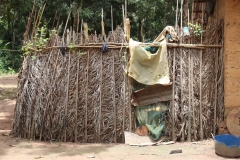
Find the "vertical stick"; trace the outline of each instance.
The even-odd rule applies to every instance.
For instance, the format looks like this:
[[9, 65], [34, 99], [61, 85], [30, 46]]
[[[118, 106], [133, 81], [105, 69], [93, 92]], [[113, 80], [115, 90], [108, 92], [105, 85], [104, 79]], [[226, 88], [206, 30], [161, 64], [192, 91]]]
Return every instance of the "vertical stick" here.
[[37, 23], [37, 27], [38, 27], [41, 21], [43, 13], [45, 9], [46, 3], [45, 3], [43, 7], [41, 12], [40, 13], [39, 22]]
[[[123, 87], [123, 99], [124, 97], [123, 103], [123, 107], [124, 105], [123, 110], [123, 118], [124, 116], [123, 123], [123, 132], [125, 129], [125, 119], [126, 115], [125, 114], [126, 104], [125, 100], [126, 102], [126, 76], [125, 72], [123, 71], [124, 76]], [[126, 63], [124, 58], [124, 65], [123, 63], [124, 67], [124, 69], [125, 71], [125, 67]], [[124, 141], [124, 137], [123, 135], [123, 139]]]
[[[219, 57], [218, 58], [219, 49], [217, 48], [214, 50], [216, 51], [215, 66], [215, 91], [214, 106], [214, 118], [213, 133], [214, 137], [216, 134], [216, 130], [217, 116], [216, 117], [217, 111], [217, 97], [218, 93], [217, 95], [218, 87], [218, 77], [217, 79], [218, 75], [218, 67], [219, 63], [218, 65]], [[219, 40], [219, 39], [218, 35], [217, 38], [217, 44]]]
[[191, 64], [191, 58], [190, 49], [188, 49], [189, 54], [188, 61], [189, 65], [188, 63], [188, 76], [189, 74], [188, 87], [189, 93], [188, 98], [189, 96], [188, 103], [188, 108], [189, 106], [188, 110], [189, 108], [188, 113], [188, 141], [191, 142], [191, 94], [190, 90], [191, 76], [191, 72], [190, 74], [191, 67], [190, 62]]
[[200, 115], [200, 138], [201, 142], [203, 139], [203, 135], [202, 120], [202, 48], [200, 51], [200, 99], [199, 97], [200, 101], [199, 99], [200, 107], [200, 111], [199, 109]]
[[67, 138], [66, 137], [67, 132], [66, 134], [67, 130], [67, 113], [68, 109], [67, 111], [68, 107], [68, 103], [69, 91], [69, 86], [70, 72], [70, 68], [71, 62], [70, 64], [71, 54], [71, 50], [69, 53], [68, 71], [68, 75], [67, 80], [68, 78], [67, 84], [66, 88], [67, 87], [66, 99], [65, 102], [65, 109], [64, 124], [64, 141], [65, 143]]
[[[202, 5], [202, 14], [201, 19], [202, 17], [202, 23], [203, 21], [203, 15], [204, 17], [203, 10], [203, 3]], [[201, 43], [202, 45], [203, 33], [203, 32], [201, 32]], [[203, 28], [203, 25], [201, 23], [201, 28]]]
[[117, 120], [116, 119], [117, 117], [115, 99], [115, 58], [114, 57], [115, 55], [112, 51], [112, 57], [113, 55], [112, 59], [113, 57], [113, 83], [114, 81], [113, 86], [114, 84], [113, 88], [114, 86], [113, 93], [113, 101], [114, 115], [114, 142], [117, 143], [117, 134], [116, 129], [117, 131], [117, 126], [116, 122]]
[[113, 17], [112, 4], [111, 6], [111, 28], [113, 34]]
[[[202, 142], [203, 138], [203, 133], [202, 118], [202, 48], [200, 51], [200, 139]], [[202, 43], [202, 32], [201, 34], [201, 45]], [[203, 11], [202, 13], [202, 22], [203, 20]], [[202, 11], [203, 9], [203, 4], [202, 6]]]
[[[181, 47], [180, 50], [180, 78], [181, 94], [181, 101], [180, 105], [181, 109], [182, 114], [181, 112], [183, 122], [181, 123], [185, 123], [184, 122], [185, 117], [184, 119], [183, 107], [183, 79], [182, 81], [183, 75], [182, 71], [183, 69], [183, 63], [182, 65], [183, 61], [183, 51]], [[182, 44], [182, 39], [183, 41], [182, 36], [182, 10], [183, 0], [181, 0], [181, 24], [180, 31], [181, 39], [180, 43]], [[181, 141], [184, 141], [185, 137], [184, 132], [184, 126], [182, 126], [183, 128], [182, 132], [182, 136]]]
[[67, 26], [70, 15], [71, 12], [69, 12], [67, 20], [65, 26], [64, 31], [62, 37], [62, 43], [64, 43], [64, 36]]
[[[188, 10], [188, 15], [187, 13], [188, 19], [187, 26], [189, 31], [189, 8]], [[188, 42], [189, 44], [191, 41], [190, 37], [189, 35]], [[190, 51], [189, 49], [189, 53], [190, 55]]]
[[80, 44], [84, 43], [82, 42], [83, 40], [83, 38], [82, 28], [83, 24], [83, 18], [81, 21], [81, 33], [80, 31], [81, 35]]
[[28, 22], [26, 28], [26, 30], [24, 34], [24, 43], [26, 43], [28, 39], [28, 36], [31, 24], [32, 18], [35, 8], [36, 0], [34, 0], [33, 4], [32, 11], [28, 18]]
[[[195, 5], [194, 1], [192, 1], [192, 5], [191, 18], [191, 24], [193, 24], [193, 15], [194, 3]], [[193, 41], [193, 40], [192, 36], [190, 36], [191, 44]]]
[[115, 33], [113, 27], [113, 16], [112, 5], [111, 8], [111, 26], [113, 37], [114, 43], [115, 41]]
[[85, 133], [84, 142], [87, 143], [87, 122], [88, 118], [87, 120], [88, 116], [88, 76], [89, 72], [88, 74], [89, 66], [89, 52], [88, 50], [87, 65], [87, 70], [86, 85], [86, 90], [85, 88], [86, 93], [85, 106]]
[[52, 26], [52, 30], [54, 27], [55, 21], [57, 16], [57, 12], [56, 10], [55, 14]]
[[127, 0], [125, 0], [125, 20], [127, 17]]
[[172, 141], [175, 141], [175, 109], [174, 105], [175, 99], [175, 70], [176, 62], [175, 64], [176, 58], [176, 48], [174, 47], [173, 62], [173, 78], [172, 93]]
[[193, 55], [191, 55], [191, 74], [192, 78], [191, 83], [191, 92], [192, 106], [192, 113], [193, 119], [192, 117], [193, 121], [193, 126], [194, 136], [194, 140], [198, 140], [196, 138], [196, 125], [195, 120], [196, 120], [195, 116], [195, 112], [194, 99], [194, 86], [193, 88], [194, 84], [193, 86], [194, 79], [193, 68], [194, 70]]
[[126, 20], [125, 18], [125, 23], [126, 21], [125, 25], [126, 23], [126, 39], [128, 43], [130, 39], [130, 21], [128, 17]]
[[177, 20], [178, 8], [178, 0], [177, 1], [176, 13], [175, 22], [175, 29], [177, 29]]
[[217, 54], [216, 52], [215, 65], [215, 91], [214, 106], [214, 117], [213, 132], [214, 137], [216, 134], [216, 123], [217, 119], [216, 121], [217, 117], [216, 119], [217, 109], [217, 93], [218, 87], [217, 83], [218, 85], [217, 79], [218, 71], [218, 48], [214, 50], [217, 52]]
[[102, 10], [102, 19], [101, 24], [102, 30], [102, 34], [104, 42], [106, 41], [105, 29], [104, 28], [103, 14], [103, 7]]
[[101, 127], [101, 115], [102, 101], [102, 81], [103, 83], [102, 77], [103, 67], [103, 63], [102, 65], [103, 59], [102, 61], [103, 57], [101, 53], [100, 56], [101, 54], [101, 58], [100, 73], [100, 87], [99, 85], [100, 89], [100, 102], [99, 106], [100, 106], [99, 112], [99, 116], [98, 119], [99, 117], [98, 122], [99, 122], [98, 131], [98, 136], [97, 134], [99, 142], [100, 144], [101, 140], [100, 142]]
[[79, 11], [77, 14], [78, 18], [77, 25], [76, 37], [77, 35], [76, 39], [78, 40], [78, 36], [79, 26]]
[[58, 30], [59, 26], [58, 28], [60, 16], [58, 16], [58, 18], [55, 29]]
[[191, 15], [191, 22], [193, 25], [193, 19], [194, 15], [193, 17], [194, 4], [195, 4], [193, 0], [192, 2], [192, 6]]
[[76, 85], [76, 99], [75, 104], [76, 102], [75, 111], [75, 142], [77, 142], [77, 127], [78, 129], [77, 117], [78, 113], [77, 115], [78, 105], [78, 91], [79, 81], [78, 83], [79, 79], [78, 80], [79, 72], [79, 59], [78, 57], [77, 70], [77, 78], [76, 82], [77, 80]]
[[125, 26], [125, 16], [124, 9], [124, 5], [122, 5], [122, 13], [123, 23], [124, 33], [126, 33]]
[[35, 31], [37, 27], [38, 21], [42, 7], [43, 6], [41, 6], [38, 12], [34, 18], [33, 26], [32, 31], [31, 38], [33, 38], [33, 36], [35, 33]]
[[135, 127], [133, 124], [136, 124], [134, 122], [132, 123], [133, 117], [132, 116], [132, 112], [131, 99], [130, 100], [131, 96], [131, 88], [130, 81], [131, 83], [130, 78], [131, 77], [127, 77], [128, 79], [128, 91], [129, 93], [128, 94], [129, 98], [128, 96], [129, 100], [128, 98], [129, 104], [128, 105], [130, 109], [129, 113], [130, 121], [130, 132], [132, 132], [132, 128], [136, 128]]
[[101, 13], [102, 20], [103, 22], [103, 7], [102, 9], [102, 15]]
[[[184, 115], [183, 109], [184, 111], [183, 104], [183, 79], [182, 81], [183, 77], [183, 63], [182, 65], [183, 61], [182, 58], [183, 60], [183, 52], [181, 47], [180, 49], [180, 79], [181, 93], [180, 92], [181, 96], [181, 100], [180, 105], [181, 109], [182, 123], [184, 123], [184, 118], [185, 120]], [[185, 137], [184, 132], [184, 125], [183, 128], [181, 141], [184, 141]]]
[[182, 44], [182, 38], [183, 40], [182, 35], [183, 37], [182, 32], [182, 15], [183, 11], [182, 7], [183, 3], [183, 0], [181, 0], [181, 27], [180, 29], [181, 41]]

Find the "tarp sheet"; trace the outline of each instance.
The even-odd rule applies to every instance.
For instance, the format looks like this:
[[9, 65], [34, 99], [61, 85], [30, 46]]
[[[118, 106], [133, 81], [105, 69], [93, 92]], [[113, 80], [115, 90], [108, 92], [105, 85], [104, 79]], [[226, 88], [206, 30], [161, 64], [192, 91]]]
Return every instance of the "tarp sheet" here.
[[149, 85], [160, 84], [167, 85], [170, 83], [169, 70], [168, 60], [167, 53], [166, 37], [168, 32], [171, 36], [171, 39], [176, 40], [177, 40], [176, 34], [173, 28], [174, 27], [169, 26], [167, 27], [166, 27], [154, 41], [154, 43], [159, 42], [160, 45], [157, 51], [153, 54], [150, 52], [145, 50], [144, 47], [141, 47], [141, 42], [133, 41], [135, 40], [130, 39], [129, 45], [130, 51], [130, 57], [128, 71], [128, 75], [133, 78], [139, 82], [143, 84]]
[[160, 136], [164, 134], [165, 120], [165, 115], [164, 115], [167, 110], [167, 102], [161, 102], [153, 104], [146, 106], [140, 106], [135, 108], [136, 117], [137, 119], [137, 123], [138, 127], [143, 126], [147, 126], [150, 139], [154, 141], [157, 141], [160, 137]]

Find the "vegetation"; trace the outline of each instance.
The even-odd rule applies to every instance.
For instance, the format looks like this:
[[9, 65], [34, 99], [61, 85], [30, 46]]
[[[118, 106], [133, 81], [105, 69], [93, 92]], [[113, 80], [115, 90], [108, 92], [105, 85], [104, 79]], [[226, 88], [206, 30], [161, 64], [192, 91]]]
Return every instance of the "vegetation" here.
[[[89, 33], [95, 32], [100, 33], [101, 31], [101, 7], [104, 11], [104, 15], [105, 31], [106, 33], [111, 30], [111, 5], [113, 9], [114, 28], [118, 25], [122, 26], [122, 6], [126, 0], [102, 0], [98, 1], [92, 0], [54, 0], [50, 1], [44, 0], [36, 0], [35, 12], [39, 11], [42, 6], [46, 3], [46, 6], [42, 16], [42, 23], [44, 24], [38, 26], [39, 33], [45, 33], [36, 35], [35, 34], [36, 44], [26, 44], [30, 46], [34, 45], [38, 48], [44, 47], [44, 42], [50, 35], [46, 29], [55, 31], [54, 26], [61, 24], [65, 24], [69, 12], [71, 12], [68, 24], [72, 26], [76, 25], [76, 18], [79, 13], [79, 18], [88, 23]], [[27, 54], [29, 52], [24, 47], [22, 51], [23, 36], [28, 22], [28, 18], [33, 6], [34, 0], [1, 0], [0, 3], [0, 74], [8, 72], [13, 73], [17, 72], [20, 65], [23, 54]], [[136, 40], [143, 41], [149, 41], [154, 39], [162, 30], [167, 25], [174, 25], [175, 19], [176, 0], [127, 0], [127, 17], [130, 18], [131, 24], [131, 37]], [[59, 34], [63, 34], [61, 30]]]
[[200, 24], [196, 23], [197, 24], [188, 23], [189, 27], [190, 27], [190, 31], [197, 37], [200, 37], [202, 33], [203, 31], [204, 33], [204, 31], [201, 26]]

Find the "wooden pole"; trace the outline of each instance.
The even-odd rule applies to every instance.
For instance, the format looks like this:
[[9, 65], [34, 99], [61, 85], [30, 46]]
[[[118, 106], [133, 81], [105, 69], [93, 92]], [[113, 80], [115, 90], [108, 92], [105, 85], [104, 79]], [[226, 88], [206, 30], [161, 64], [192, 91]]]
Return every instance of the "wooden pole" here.
[[111, 6], [111, 28], [113, 34], [113, 17], [112, 4]]
[[181, 44], [183, 39], [182, 36], [183, 36], [182, 31], [182, 22], [183, 24], [182, 19], [182, 15], [183, 11], [182, 7], [183, 3], [183, 0], [181, 0], [181, 25], [180, 30], [181, 40]]
[[126, 77], [128, 78], [128, 93], [129, 91], [128, 96], [129, 100], [128, 98], [129, 105], [128, 103], [129, 110], [129, 114], [130, 124], [130, 130], [128, 131], [132, 132], [132, 128], [134, 128], [136, 127], [132, 125], [136, 123], [132, 123], [133, 117], [132, 116], [132, 112], [131, 99], [130, 100], [131, 96], [131, 90], [130, 81], [130, 77]]
[[[180, 92], [181, 96], [181, 100], [180, 104], [181, 110], [182, 121], [184, 121], [185, 117], [184, 119], [184, 115], [183, 110], [184, 110], [183, 105], [183, 79], [182, 81], [183, 77], [183, 72], [182, 74], [183, 70], [183, 63], [182, 65], [183, 61], [183, 52], [181, 47], [180, 50], [180, 79], [181, 93]], [[181, 34], [181, 42], [180, 42], [182, 45], [182, 10], [183, 0], [181, 0], [181, 26], [180, 30]], [[183, 125], [182, 136], [181, 141], [184, 141], [185, 137], [184, 131], [184, 127]]]
[[188, 111], [188, 141], [191, 142], [191, 94], [190, 90], [191, 86], [190, 88], [191, 84], [190, 86], [191, 82], [191, 74], [190, 69], [191, 71], [191, 64], [190, 66], [191, 60], [190, 48], [189, 50], [188, 48], [188, 53], [189, 51], [188, 56], [189, 54], [188, 59], [188, 74], [189, 78], [188, 83], [188, 89], [189, 93], [188, 98], [189, 96], [188, 101], [188, 108], [189, 106]]
[[[218, 75], [218, 68], [219, 64], [218, 63], [219, 59], [218, 55], [219, 49], [217, 48], [214, 50], [216, 51], [215, 66], [215, 77], [216, 75], [215, 80], [215, 91], [214, 106], [214, 122], [213, 129], [213, 133], [214, 137], [216, 135], [217, 115], [216, 116], [217, 112], [217, 97], [218, 93], [217, 95], [218, 87], [218, 77], [217, 79]], [[217, 35], [217, 42], [219, 41], [219, 37]]]
[[173, 71], [172, 75], [173, 73], [173, 77], [172, 92], [172, 141], [175, 141], [176, 137], [175, 139], [175, 109], [174, 105], [175, 99], [175, 71], [176, 61], [175, 63], [176, 59], [176, 48], [174, 48], [173, 61]]
[[115, 60], [114, 55], [115, 57], [114, 53], [112, 53], [113, 65], [113, 83], [114, 81], [113, 86], [114, 84], [113, 89], [113, 101], [114, 115], [114, 142], [117, 143], [117, 123], [116, 125], [117, 122], [116, 118], [117, 120], [117, 115], [116, 111], [117, 113], [115, 98]]
[[103, 59], [102, 53], [101, 55], [100, 53], [101, 58], [100, 59], [101, 63], [100, 68], [100, 86], [99, 84], [100, 90], [100, 102], [99, 107], [100, 107], [99, 111], [99, 115], [98, 119], [99, 117], [98, 122], [99, 122], [98, 131], [98, 136], [97, 134], [98, 138], [100, 144], [101, 141], [100, 140], [101, 126], [101, 112], [102, 108], [101, 110], [102, 106], [102, 86], [103, 80], [102, 76], [103, 68], [103, 63], [102, 65], [103, 61], [102, 59]]
[[113, 14], [112, 5], [111, 8], [111, 26], [113, 37], [114, 43], [115, 41], [115, 34], [113, 26]]
[[76, 32], [77, 38], [78, 40], [78, 36], [79, 26], [79, 20], [80, 22], [79, 17], [79, 12], [77, 12], [77, 17], [78, 15], [77, 21], [78, 19], [77, 24], [77, 31]]
[[64, 31], [62, 37], [62, 44], [63, 42], [62, 46], [64, 43], [64, 37], [67, 26], [70, 15], [71, 12], [69, 12], [67, 20], [65, 26]]
[[81, 32], [80, 30], [81, 36], [80, 43], [82, 46], [83, 40], [83, 35], [82, 30], [83, 22], [83, 18], [81, 21]]
[[30, 28], [33, 15], [35, 8], [36, 0], [34, 0], [33, 4], [32, 11], [28, 18], [28, 24], [27, 22], [26, 30], [24, 34], [24, 43], [26, 43], [28, 39], [29, 32]]
[[214, 117], [213, 132], [214, 137], [216, 134], [216, 129], [217, 117], [216, 113], [217, 115], [217, 98], [218, 84], [217, 86], [218, 82], [217, 78], [218, 74], [218, 47], [217, 49], [214, 50], [217, 52], [216, 54], [215, 63], [215, 77], [216, 75], [215, 80], [215, 91], [214, 106]]
[[124, 5], [122, 5], [122, 13], [123, 23], [124, 33], [126, 33], [125, 26], [125, 16], [124, 9]]
[[125, 0], [125, 20], [127, 17], [127, 0]]
[[69, 57], [68, 66], [68, 70], [67, 85], [67, 90], [65, 104], [65, 110], [64, 125], [64, 142], [66, 142], [67, 132], [67, 118], [68, 114], [67, 116], [68, 110], [68, 104], [69, 90], [69, 86], [70, 74], [70, 70], [71, 60], [70, 62], [71, 58], [71, 54], [69, 51]]
[[75, 109], [75, 133], [74, 131], [75, 135], [75, 142], [77, 142], [77, 133], [78, 123], [76, 122], [78, 122], [77, 118], [78, 114], [77, 115], [78, 105], [78, 93], [79, 95], [78, 91], [79, 87], [78, 89], [79, 83], [79, 77], [78, 79], [79, 73], [79, 59], [78, 57], [77, 69], [77, 73], [76, 88], [76, 97], [75, 104], [76, 102]]
[[[200, 101], [199, 99], [200, 103], [200, 139], [202, 142], [203, 138], [203, 131], [202, 116], [202, 50], [200, 50]], [[201, 45], [202, 43], [202, 32], [201, 34]], [[202, 13], [202, 22], [203, 20], [203, 11]], [[203, 4], [202, 6], [202, 12], [203, 10]]]
[[[192, 5], [191, 18], [191, 24], [193, 24], [193, 15], [194, 3], [195, 5], [194, 1], [192, 1]], [[191, 37], [190, 35], [191, 42], [192, 44], [193, 40], [192, 35]]]
[[55, 14], [52, 26], [52, 30], [54, 27], [55, 21], [57, 16], [57, 12], [56, 10]]
[[[123, 100], [124, 98], [123, 103], [123, 132], [125, 129], [125, 120], [126, 114], [125, 116], [126, 112], [125, 114], [126, 106], [126, 75], [124, 71], [123, 70], [124, 75], [123, 79], [124, 77], [123, 86]], [[125, 71], [126, 62], [124, 57], [124, 69]], [[124, 141], [124, 137], [123, 135], [123, 139]], [[121, 52], [120, 54], [122, 54]]]
[[175, 20], [175, 29], [177, 29], [177, 21], [178, 9], [178, 0], [177, 1], [176, 13]]
[[195, 112], [194, 97], [194, 86], [193, 84], [194, 80], [194, 76], [193, 71], [194, 67], [193, 58], [193, 54], [191, 57], [191, 73], [192, 77], [191, 84], [191, 89], [192, 93], [191, 91], [192, 106], [192, 113], [193, 125], [194, 139], [194, 140], [198, 140], [196, 138], [196, 123]]
[[39, 22], [38, 20], [37, 27], [38, 27], [41, 21], [43, 13], [45, 9], [46, 3], [45, 3], [43, 7], [41, 12], [40, 13]]
[[203, 134], [202, 119], [202, 50], [200, 50], [200, 95], [199, 99], [200, 111], [199, 109], [200, 115], [200, 139], [202, 142], [203, 138]]
[[128, 17], [126, 20], [126, 24], [125, 22], [126, 26], [126, 39], [128, 43], [130, 39], [130, 21]]
[[106, 41], [105, 29], [104, 28], [103, 14], [103, 7], [102, 10], [102, 19], [101, 24], [102, 30], [102, 34], [104, 42]]
[[87, 66], [87, 70], [86, 85], [86, 90], [85, 88], [86, 93], [85, 104], [85, 133], [84, 142], [87, 143], [87, 127], [88, 113], [88, 76], [89, 72], [88, 74], [89, 66], [89, 51], [88, 51]]
[[[181, 112], [182, 122], [184, 122], [184, 118], [185, 120], [184, 115], [183, 100], [183, 63], [182, 65], [183, 61], [183, 52], [181, 47], [180, 50], [180, 80], [181, 94], [180, 92], [181, 98], [180, 106], [181, 108]], [[184, 132], [184, 128], [183, 128], [181, 141], [184, 141], [185, 137]]]
[[38, 20], [40, 15], [41, 9], [42, 11], [42, 6], [41, 6], [37, 14], [35, 15], [33, 25], [31, 37], [32, 39], [35, 33], [36, 28], [37, 29]]

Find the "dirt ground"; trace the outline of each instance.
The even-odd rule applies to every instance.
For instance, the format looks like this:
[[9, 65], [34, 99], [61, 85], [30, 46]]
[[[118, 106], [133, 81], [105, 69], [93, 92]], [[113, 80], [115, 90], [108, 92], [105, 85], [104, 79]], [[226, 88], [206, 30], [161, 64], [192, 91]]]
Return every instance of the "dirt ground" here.
[[[206, 140], [201, 142], [181, 143], [177, 143], [169, 145], [147, 146], [143, 147], [135, 146], [131, 146], [123, 144], [88, 144], [52, 142], [44, 142], [32, 141], [11, 136], [10, 134], [12, 127], [13, 117], [16, 100], [17, 74], [12, 76], [4, 76], [0, 77], [0, 160], [31, 160], [35, 159], [50, 160], [83, 160], [92, 159], [101, 160], [99, 159], [108, 160], [139, 160], [143, 159], [145, 160], [149, 159], [153, 160], [157, 159], [160, 160], [203, 160], [216, 160], [227, 159], [216, 155], [214, 149], [214, 140]], [[181, 149], [183, 153], [172, 154], [168, 154], [175, 149]]]

